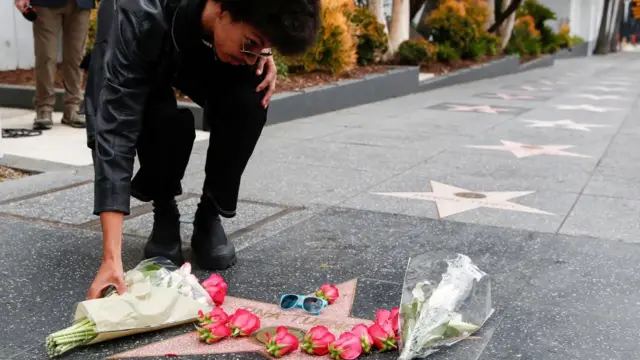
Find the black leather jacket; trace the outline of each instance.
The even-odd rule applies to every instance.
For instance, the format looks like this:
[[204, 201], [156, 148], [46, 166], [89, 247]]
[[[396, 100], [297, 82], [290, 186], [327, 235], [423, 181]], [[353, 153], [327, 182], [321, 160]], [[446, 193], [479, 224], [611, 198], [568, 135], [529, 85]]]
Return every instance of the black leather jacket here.
[[[92, 52], [85, 99], [88, 146], [94, 151], [95, 183], [94, 215], [107, 211], [119, 211], [129, 215], [130, 208], [131, 182], [136, 152], [136, 143], [141, 130], [142, 118], [162, 112], [163, 103], [175, 104], [175, 100], [167, 98], [167, 87], [181, 82], [175, 77], [180, 67], [180, 53], [194, 41], [201, 41], [200, 16], [204, 0], [102, 0], [98, 12], [99, 20], [95, 43]], [[189, 94], [192, 100], [202, 106], [202, 100], [195, 94]]]

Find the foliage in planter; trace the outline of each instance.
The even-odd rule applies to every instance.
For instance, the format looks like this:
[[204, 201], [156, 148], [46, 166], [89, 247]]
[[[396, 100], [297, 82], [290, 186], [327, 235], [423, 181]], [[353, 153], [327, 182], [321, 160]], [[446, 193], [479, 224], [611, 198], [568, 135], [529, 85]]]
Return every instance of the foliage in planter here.
[[388, 37], [385, 31], [385, 27], [377, 21], [376, 17], [371, 10], [366, 7], [356, 7], [346, 13], [347, 18], [353, 25], [353, 33], [356, 38], [358, 43], [357, 48], [357, 63], [360, 65], [367, 65], [376, 62], [382, 54], [386, 53], [388, 49]]
[[485, 55], [492, 56], [497, 56], [500, 52], [500, 48], [501, 40], [499, 36], [485, 32], [485, 33], [481, 35], [479, 41], [484, 47], [485, 51]]
[[95, 8], [90, 10], [90, 16], [88, 34], [86, 45], [86, 53], [89, 53], [92, 49], [95, 42], [95, 38], [97, 29], [97, 8]]
[[541, 52], [541, 42], [540, 40], [541, 36], [540, 31], [535, 28], [535, 21], [533, 17], [528, 15], [524, 15], [516, 20], [514, 25], [513, 32], [506, 49], [504, 50], [509, 54], [519, 54], [520, 56], [533, 55], [539, 55]]
[[321, 21], [321, 25], [315, 45], [303, 54], [296, 56], [286, 57], [286, 62], [290, 73], [304, 71], [309, 72], [317, 70], [327, 71], [333, 74], [339, 74], [353, 69], [357, 63], [357, 41], [355, 37], [352, 33], [352, 25], [345, 15], [346, 12], [352, 11], [355, 6], [352, 0], [322, 0]]
[[489, 16], [489, 10], [488, 5], [486, 0], [458, 0], [463, 6], [466, 14], [473, 22], [476, 28], [481, 32], [484, 30], [485, 25]]
[[557, 35], [557, 43], [558, 47], [562, 49], [567, 48], [571, 48], [573, 45], [573, 40], [571, 36], [570, 35], [570, 26], [567, 24], [563, 24], [560, 28]]
[[476, 22], [467, 15], [465, 5], [455, 0], [447, 0], [438, 8], [431, 13], [427, 19], [426, 24], [429, 28], [429, 35], [434, 43], [439, 46], [445, 43], [450, 48], [456, 51], [459, 57], [466, 53], [472, 43], [478, 39], [480, 35], [480, 31], [476, 26]]
[[277, 71], [278, 76], [284, 77], [286, 78], [287, 77], [289, 73], [289, 69], [286, 58], [281, 55], [277, 51], [273, 50], [273, 56]]
[[573, 46], [577, 46], [582, 44], [585, 43], [585, 40], [581, 37], [577, 35], [575, 35], [571, 37], [572, 44]]
[[447, 43], [437, 45], [436, 55], [436, 59], [440, 62], [445, 63], [451, 63], [455, 62], [460, 59], [460, 55], [458, 51]]
[[551, 27], [544, 24], [548, 20], [556, 20], [557, 18], [555, 13], [548, 7], [542, 4], [537, 0], [525, 0], [517, 11], [517, 18], [521, 18], [525, 16], [531, 16], [534, 20], [534, 26], [540, 33], [540, 41], [541, 51], [545, 53], [550, 53], [555, 52], [558, 48], [558, 41], [557, 36]]
[[411, 39], [403, 41], [399, 46], [395, 56], [398, 63], [402, 65], [421, 65], [427, 62], [434, 60], [436, 56], [437, 47], [421, 37], [416, 39]]

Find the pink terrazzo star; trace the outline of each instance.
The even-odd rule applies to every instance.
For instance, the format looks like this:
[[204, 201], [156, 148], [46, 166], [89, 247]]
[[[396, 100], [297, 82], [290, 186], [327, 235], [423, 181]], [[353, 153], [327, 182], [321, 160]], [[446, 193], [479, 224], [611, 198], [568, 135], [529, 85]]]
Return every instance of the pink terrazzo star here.
[[[356, 279], [337, 285], [340, 295], [336, 301], [324, 309], [319, 316], [310, 315], [299, 309], [287, 311], [280, 309], [279, 305], [254, 301], [247, 299], [227, 296], [225, 302], [222, 307], [227, 314], [231, 315], [237, 308], [245, 308], [261, 318], [261, 329], [258, 334], [267, 328], [273, 328], [274, 334], [276, 326], [287, 326], [293, 333], [296, 329], [307, 331], [314, 326], [321, 325], [326, 326], [337, 338], [342, 332], [349, 331], [358, 324], [372, 325], [371, 320], [350, 317], [351, 310], [355, 295], [357, 280]], [[112, 359], [138, 357], [163, 356], [167, 354], [184, 355], [191, 355], [237, 353], [257, 352], [269, 358], [264, 345], [251, 337], [228, 338], [212, 344], [206, 344], [199, 341], [197, 331], [184, 334], [108, 357]], [[290, 360], [318, 359], [318, 356], [309, 355], [299, 350], [285, 356]]]
[[449, 105], [449, 110], [458, 111], [473, 111], [485, 113], [496, 114], [502, 112], [506, 112], [510, 111], [509, 109], [494, 107], [487, 105], [465, 106], [467, 105]]

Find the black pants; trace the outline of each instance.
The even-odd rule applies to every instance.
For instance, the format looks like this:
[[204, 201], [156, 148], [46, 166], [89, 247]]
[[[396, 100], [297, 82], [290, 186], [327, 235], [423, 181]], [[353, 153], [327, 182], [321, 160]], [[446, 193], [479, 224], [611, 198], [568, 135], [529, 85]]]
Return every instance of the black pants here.
[[[241, 177], [258, 141], [267, 118], [267, 110], [260, 105], [265, 92], [254, 91], [263, 78], [256, 75], [254, 67], [229, 65], [213, 60], [206, 66], [202, 62], [203, 57], [193, 56], [185, 63], [175, 86], [204, 107], [204, 120], [208, 125], [210, 134], [205, 166], [205, 180], [203, 186], [203, 194], [215, 207], [222, 217], [235, 217]], [[166, 100], [160, 108], [156, 107], [145, 117], [137, 149], [140, 168], [132, 182], [132, 195], [142, 201], [173, 197], [182, 193], [181, 182], [187, 167], [195, 138], [194, 117], [189, 109], [177, 109], [172, 89], [168, 89]]]
[[[144, 111], [142, 128], [137, 145], [137, 154], [141, 169], [133, 176], [131, 195], [142, 201], [162, 200], [182, 194], [181, 183], [188, 165], [195, 137], [194, 118], [188, 109], [178, 109], [172, 86], [180, 90], [204, 109], [204, 120], [209, 128], [210, 136], [204, 171], [203, 200], [210, 202], [220, 215], [226, 217], [235, 217], [241, 177], [257, 143], [267, 118], [267, 110], [260, 105], [266, 91], [254, 91], [264, 76], [255, 75], [255, 68], [250, 66], [235, 66], [217, 61], [211, 49], [203, 45], [184, 49], [180, 64], [170, 85], [153, 87], [150, 96], [153, 100]], [[100, 3], [98, 30], [100, 34], [109, 34], [112, 8], [112, 1], [107, 0]], [[88, 146], [95, 150], [92, 121], [99, 105], [87, 101], [87, 124]], [[101, 72], [105, 46], [101, 43], [95, 45], [90, 59], [92, 71]], [[101, 76], [95, 76], [92, 82], [87, 84], [87, 92], [99, 92]], [[109, 35], [97, 36], [97, 41], [101, 41]]]

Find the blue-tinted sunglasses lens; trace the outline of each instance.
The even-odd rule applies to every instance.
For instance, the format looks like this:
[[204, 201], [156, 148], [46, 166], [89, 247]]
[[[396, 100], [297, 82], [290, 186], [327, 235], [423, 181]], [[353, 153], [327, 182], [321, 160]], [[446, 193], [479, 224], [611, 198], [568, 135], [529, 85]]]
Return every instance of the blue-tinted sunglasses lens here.
[[306, 298], [303, 302], [303, 307], [306, 311], [311, 312], [317, 312], [321, 310], [323, 306], [323, 303], [321, 299], [317, 298], [309, 297], [311, 298]]
[[281, 307], [286, 309], [294, 307], [298, 299], [297, 296], [293, 295], [286, 295], [288, 296], [283, 297], [281, 301]]

